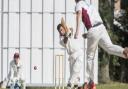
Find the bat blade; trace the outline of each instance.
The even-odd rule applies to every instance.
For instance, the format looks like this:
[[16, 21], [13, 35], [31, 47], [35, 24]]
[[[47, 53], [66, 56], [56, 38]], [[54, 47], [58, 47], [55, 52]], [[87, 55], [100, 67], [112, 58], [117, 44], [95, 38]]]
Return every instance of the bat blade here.
[[61, 19], [61, 24], [65, 30], [65, 32], [69, 32], [69, 30], [65, 22], [63, 16]]

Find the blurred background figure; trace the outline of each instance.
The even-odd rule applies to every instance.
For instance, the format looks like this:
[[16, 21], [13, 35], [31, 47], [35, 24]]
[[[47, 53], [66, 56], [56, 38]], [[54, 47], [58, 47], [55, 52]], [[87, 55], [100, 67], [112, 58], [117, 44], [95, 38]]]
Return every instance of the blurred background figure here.
[[10, 70], [8, 75], [7, 78], [3, 79], [5, 80], [1, 82], [1, 87], [3, 88], [10, 87], [10, 89], [15, 88], [13, 89], [17, 89], [21, 87], [21, 89], [25, 89], [25, 81], [23, 73], [23, 65], [20, 59], [20, 57], [19, 53], [15, 53], [13, 57], [13, 59], [10, 63]]

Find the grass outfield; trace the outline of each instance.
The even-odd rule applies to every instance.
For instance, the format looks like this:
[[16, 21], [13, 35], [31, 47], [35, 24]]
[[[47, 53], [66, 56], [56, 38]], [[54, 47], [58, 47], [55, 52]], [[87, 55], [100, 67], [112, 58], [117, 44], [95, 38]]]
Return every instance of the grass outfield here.
[[[115, 83], [113, 84], [101, 84], [97, 85], [97, 89], [128, 89], [128, 84], [119, 83]], [[27, 87], [27, 89], [55, 89], [51, 87], [37, 87], [39, 88], [35, 87]], [[65, 87], [65, 89], [66, 89], [66, 88]]]
[[118, 83], [114, 84], [103, 84], [99, 85], [101, 84], [97, 85], [97, 89], [128, 89], [128, 84], [125, 84]]
[[[114, 84], [101, 84], [97, 85], [97, 89], [128, 89], [128, 84], [116, 83]], [[29, 89], [55, 89], [53, 88], [46, 87], [42, 88], [38, 88], [32, 87], [34, 88], [26, 88]], [[65, 87], [65, 89], [66, 89], [66, 88]]]

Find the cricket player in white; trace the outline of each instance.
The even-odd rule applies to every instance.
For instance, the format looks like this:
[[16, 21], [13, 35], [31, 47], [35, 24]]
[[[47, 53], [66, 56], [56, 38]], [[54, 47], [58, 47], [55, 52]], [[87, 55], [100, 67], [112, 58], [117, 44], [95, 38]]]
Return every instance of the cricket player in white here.
[[66, 48], [68, 55], [69, 53], [69, 57], [68, 61], [69, 59], [70, 69], [70, 77], [68, 83], [67, 88], [70, 89], [74, 87], [78, 87], [78, 84], [80, 80], [80, 72], [82, 65], [83, 55], [82, 48], [81, 50], [79, 43], [78, 45], [78, 41], [73, 38], [71, 32], [69, 35], [69, 32], [67, 36], [65, 30], [62, 25], [63, 24], [59, 24], [57, 27], [58, 31], [60, 35], [60, 44], [64, 47]]
[[25, 86], [26, 88], [25, 84], [25, 80], [23, 74], [23, 65], [20, 59], [19, 54], [20, 53], [15, 53], [13, 58], [14, 58], [10, 63], [10, 70], [8, 75], [7, 78], [5, 78], [4, 82], [3, 80], [2, 88], [7, 88], [5, 87], [11, 86], [11, 84], [16, 82], [17, 80], [19, 84], [23, 86], [20, 86], [23, 88], [21, 89], [26, 89]]
[[[94, 61], [95, 51], [98, 45], [100, 46], [106, 51], [110, 54], [111, 54], [122, 57], [126, 59], [128, 58], [128, 48], [123, 48], [117, 45], [114, 45], [110, 39], [110, 38], [101, 18], [98, 11], [94, 9], [96, 8], [95, 7], [91, 5], [87, 4], [86, 0], [85, 1], [83, 0], [75, 0], [76, 4], [76, 30], [74, 38], [77, 39], [79, 34], [81, 21], [83, 22], [88, 31], [87, 36], [87, 70], [86, 68], [87, 74], [84, 76], [87, 76], [87, 79], [85, 79], [84, 89], [96, 89], [96, 87], [93, 81], [94, 81], [94, 70], [93, 72], [94, 66]], [[88, 86], [85, 86], [86, 85]]]

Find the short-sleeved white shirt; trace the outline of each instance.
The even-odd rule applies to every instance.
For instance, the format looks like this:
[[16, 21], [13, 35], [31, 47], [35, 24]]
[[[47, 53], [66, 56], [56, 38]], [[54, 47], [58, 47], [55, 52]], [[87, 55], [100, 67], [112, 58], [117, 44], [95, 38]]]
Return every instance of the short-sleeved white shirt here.
[[90, 5], [88, 4], [84, 1], [83, 0], [79, 1], [76, 5], [75, 10], [76, 12], [81, 11], [82, 11], [82, 7], [83, 9], [84, 7], [85, 11], [86, 9], [89, 16], [89, 18], [91, 22], [92, 26], [100, 22], [102, 22], [102, 20], [99, 14], [98, 9], [97, 11], [93, 5]]

